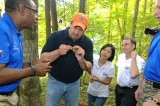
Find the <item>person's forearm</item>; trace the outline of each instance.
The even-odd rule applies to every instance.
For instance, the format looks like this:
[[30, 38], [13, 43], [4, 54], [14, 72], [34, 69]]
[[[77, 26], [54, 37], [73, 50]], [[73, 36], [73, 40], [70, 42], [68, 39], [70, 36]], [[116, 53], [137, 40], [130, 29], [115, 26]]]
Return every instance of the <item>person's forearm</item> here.
[[112, 79], [113, 78], [107, 78], [103, 80], [98, 79], [100, 80], [96, 80], [99, 82], [103, 84], [108, 85], [111, 83]]
[[25, 68], [36, 65], [37, 64], [39, 60], [31, 60], [27, 62], [24, 62], [23, 64], [23, 68]]
[[51, 59], [53, 63], [58, 57], [59, 59], [60, 55], [58, 48], [57, 50], [55, 50], [51, 52], [45, 52], [41, 54], [41, 59], [46, 58]]
[[83, 70], [88, 71], [86, 72], [91, 73], [91, 70], [92, 66], [91, 62], [87, 61], [83, 58], [82, 59], [78, 61], [80, 66], [82, 69]]
[[32, 75], [33, 73], [32, 72], [32, 68], [30, 67], [22, 69], [20, 69], [5, 68], [1, 69], [0, 72], [0, 84], [4, 84], [13, 82], [17, 80], [19, 80], [23, 78], [25, 78]]
[[137, 78], [135, 77], [139, 76], [139, 70], [137, 65], [136, 58], [132, 58], [131, 63], [130, 70], [130, 74], [132, 78]]

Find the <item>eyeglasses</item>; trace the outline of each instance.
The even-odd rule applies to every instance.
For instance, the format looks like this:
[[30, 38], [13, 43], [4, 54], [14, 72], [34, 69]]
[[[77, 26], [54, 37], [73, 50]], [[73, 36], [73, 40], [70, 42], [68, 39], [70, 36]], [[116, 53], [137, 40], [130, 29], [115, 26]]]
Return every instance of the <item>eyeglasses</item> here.
[[26, 7], [26, 8], [31, 10], [34, 11], [34, 14], [38, 13], [38, 11], [27, 6], [23, 6]]
[[132, 45], [133, 44], [124, 43], [126, 44], [122, 44], [122, 48], [124, 46]]

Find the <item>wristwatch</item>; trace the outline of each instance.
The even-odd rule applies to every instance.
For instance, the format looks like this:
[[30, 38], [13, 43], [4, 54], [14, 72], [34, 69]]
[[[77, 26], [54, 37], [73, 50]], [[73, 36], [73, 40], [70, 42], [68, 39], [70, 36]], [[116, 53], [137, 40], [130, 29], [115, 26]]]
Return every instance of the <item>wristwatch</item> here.
[[159, 106], [160, 106], [160, 102], [156, 99], [152, 97], [151, 100], [156, 104]]

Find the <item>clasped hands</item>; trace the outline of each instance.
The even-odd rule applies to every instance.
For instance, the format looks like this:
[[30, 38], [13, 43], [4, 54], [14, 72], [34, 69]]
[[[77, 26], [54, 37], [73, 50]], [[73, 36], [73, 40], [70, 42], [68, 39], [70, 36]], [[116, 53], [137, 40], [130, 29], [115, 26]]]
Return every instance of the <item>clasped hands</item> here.
[[93, 83], [95, 81], [101, 80], [97, 77], [95, 76], [90, 76], [90, 82]]
[[51, 71], [52, 66], [50, 66], [50, 63], [53, 62], [49, 59], [45, 58], [38, 60], [33, 63], [36, 65], [33, 66], [36, 72], [35, 73], [36, 76], [42, 76], [40, 77], [46, 76], [47, 73]]
[[70, 50], [74, 52], [76, 57], [78, 60], [83, 58], [85, 54], [85, 52], [81, 47], [76, 45], [74, 46], [67, 45], [63, 44], [61, 44], [58, 50], [59, 50], [59, 54], [62, 55], [66, 55], [69, 50], [70, 52]]

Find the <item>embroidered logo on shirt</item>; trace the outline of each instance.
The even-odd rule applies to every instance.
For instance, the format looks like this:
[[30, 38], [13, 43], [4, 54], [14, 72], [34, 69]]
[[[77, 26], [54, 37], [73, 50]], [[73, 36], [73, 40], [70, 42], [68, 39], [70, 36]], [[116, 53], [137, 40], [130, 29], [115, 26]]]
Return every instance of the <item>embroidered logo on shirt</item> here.
[[107, 73], [104, 72], [103, 75], [106, 76], [107, 76]]
[[20, 49], [16, 46], [14, 46], [14, 50], [18, 50]]
[[124, 68], [127, 70], [129, 70], [129, 67], [127, 66]]
[[4, 51], [3, 50], [0, 50], [0, 58], [2, 58], [2, 57], [4, 53]]

